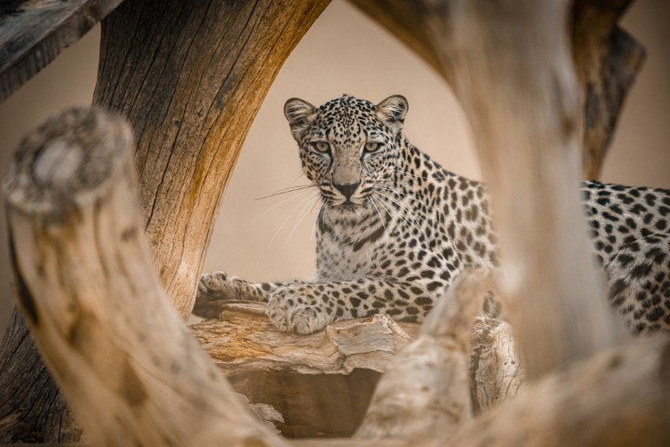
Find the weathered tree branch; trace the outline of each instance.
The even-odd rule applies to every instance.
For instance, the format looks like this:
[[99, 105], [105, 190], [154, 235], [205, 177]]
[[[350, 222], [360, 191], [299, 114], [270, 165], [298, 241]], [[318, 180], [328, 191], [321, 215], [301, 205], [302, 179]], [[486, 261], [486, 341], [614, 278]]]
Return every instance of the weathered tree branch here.
[[281, 445], [282, 441], [264, 428], [245, 406], [169, 305], [154, 269], [136, 205], [131, 131], [123, 121], [97, 110], [89, 112], [72, 110], [48, 122], [24, 141], [11, 166], [4, 188], [18, 294], [18, 302], [45, 361], [83, 428], [86, 439], [94, 445], [205, 445], [209, 444], [244, 445], [255, 442], [264, 445]]
[[[81, 432], [59, 392], [40, 356], [23, 318], [15, 308], [11, 315], [0, 353], [0, 418], [0, 444], [21, 443], [78, 442], [81, 436]], [[21, 378], [31, 377], [28, 387]]]
[[[119, 111], [129, 119], [139, 142], [135, 161], [140, 177], [140, 206], [150, 240], [154, 260], [169, 298], [184, 320], [190, 314], [195, 296], [195, 288], [221, 195], [250, 125], [267, 91], [287, 56], [330, 0], [306, 0], [297, 2], [261, 0], [254, 2], [245, 0], [198, 2], [185, 2], [178, 0], [127, 0], [103, 21], [100, 63], [94, 103]], [[72, 41], [74, 31], [79, 36], [120, 2], [79, 0], [75, 2], [31, 2], [33, 9], [0, 25], [0, 30], [8, 31], [6, 25], [40, 19], [40, 26], [21, 27], [20, 34], [34, 38], [40, 30], [49, 29], [66, 16], [55, 34], [47, 36], [27, 60], [29, 67], [38, 69], [60, 49]], [[0, 389], [0, 414], [19, 420], [43, 421], [60, 418], [55, 410], [48, 416], [36, 413], [40, 408], [48, 412], [52, 404], [36, 402], [56, 394], [54, 385], [47, 387], [48, 393], [13, 396], [13, 390], [29, 389], [44, 368], [38, 366], [29, 371], [13, 366], [13, 362], [38, 361], [9, 343], [2, 354], [12, 375], [4, 375], [2, 379], [18, 385]], [[39, 435], [38, 425], [30, 424], [34, 431], [23, 433], [21, 440], [42, 439], [46, 442], [58, 442], [59, 435]], [[20, 415], [15, 414], [16, 407], [1, 404], [21, 400]], [[54, 409], [63, 407], [59, 401], [53, 401]], [[0, 440], [7, 427], [0, 425]], [[22, 330], [17, 325], [9, 331]]]
[[613, 135], [617, 120], [625, 98], [646, 57], [644, 47], [616, 24], [633, 0], [612, 0], [604, 1], [582, 0], [573, 0], [570, 23], [571, 27], [572, 53], [579, 82], [582, 108], [582, 118], [580, 122], [580, 132], [583, 145], [582, 160], [582, 174], [584, 178], [597, 179]]
[[473, 407], [473, 413], [477, 414], [484, 410], [493, 408], [517, 395], [525, 380], [525, 375], [514, 344], [511, 326], [502, 319], [479, 315], [475, 320], [472, 330], [472, 341], [469, 370], [471, 399]]
[[185, 2], [181, 0], [127, 0], [102, 22], [100, 66], [93, 103], [118, 112], [129, 120], [137, 139], [136, 167], [139, 174], [139, 202], [154, 260], [169, 298], [184, 320], [190, 315], [194, 303], [196, 287], [221, 196], [248, 130], [267, 92], [284, 61], [330, 0], [279, 1], [261, 0], [253, 2], [244, 0], [200, 2]]
[[468, 361], [470, 354], [470, 337], [473, 320], [482, 307], [485, 296], [491, 285], [487, 271], [465, 271], [440, 300], [422, 326], [418, 338], [396, 355], [378, 384], [366, 416], [356, 434], [356, 438], [369, 439], [390, 438], [422, 443], [433, 437], [436, 431], [452, 431], [472, 417], [472, 412], [469, 389]]
[[373, 317], [339, 322], [329, 325], [325, 331], [299, 337], [292, 333], [278, 331], [265, 316], [265, 303], [235, 303], [228, 304], [223, 310], [220, 319], [201, 322], [191, 326], [200, 343], [222, 370], [228, 374], [250, 371], [285, 371], [303, 374], [347, 374], [358, 367], [380, 372], [385, 371], [394, 354], [410, 342], [417, 332], [417, 324], [397, 323], [385, 315], [377, 315]]
[[432, 441], [431, 446], [544, 446], [548, 447], [569, 445], [592, 446], [666, 446], [670, 444], [670, 409], [667, 404], [670, 397], [670, 340], [666, 333], [650, 338], [640, 338], [597, 354], [562, 371], [558, 371], [527, 386], [515, 398], [481, 415], [462, 427], [457, 433], [442, 431]]
[[515, 334], [527, 376], [534, 378], [577, 359], [591, 355], [617, 340], [617, 324], [606, 300], [602, 282], [591, 256], [577, 188], [580, 176], [577, 137], [578, 96], [565, 26], [568, 2], [533, 1], [501, 2], [446, 2], [442, 8], [427, 5], [426, 21], [441, 49], [443, 61], [453, 74], [452, 86], [472, 125], [483, 175], [489, 186], [502, 260], [496, 284]]
[[[592, 179], [597, 178], [613, 135], [622, 104], [645, 58], [644, 47], [618, 26], [617, 22], [632, 0], [573, 0], [570, 19], [572, 53], [579, 81], [581, 110], [580, 129], [580, 139], [582, 143], [582, 177]], [[430, 8], [434, 6], [436, 10], [449, 2], [443, 1], [363, 0], [349, 0], [371, 18], [386, 28], [420, 56], [451, 85], [453, 81], [451, 67], [441, 63], [439, 41], [433, 38], [425, 25], [425, 16], [432, 14]]]
[[122, 0], [72, 0], [65, 2], [38, 0], [13, 0], [0, 3], [0, 103], [46, 66], [65, 48], [79, 39], [111, 11], [120, 4]]

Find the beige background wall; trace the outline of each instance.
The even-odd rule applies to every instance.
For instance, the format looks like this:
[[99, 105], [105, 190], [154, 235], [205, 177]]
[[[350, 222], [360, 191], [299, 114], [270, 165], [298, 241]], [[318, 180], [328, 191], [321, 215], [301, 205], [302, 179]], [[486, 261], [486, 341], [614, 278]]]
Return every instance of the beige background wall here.
[[[290, 96], [299, 96], [317, 105], [347, 92], [376, 102], [392, 94], [401, 93], [409, 99], [410, 107], [405, 129], [411, 141], [438, 160], [448, 169], [473, 178], [480, 178], [466, 121], [445, 84], [413, 54], [343, 0], [334, 0], [286, 62], [260, 110], [248, 136], [222, 203], [205, 266], [205, 271], [222, 270], [250, 279], [309, 278], [313, 273], [313, 226], [316, 209], [312, 193], [293, 193], [266, 199], [254, 200], [288, 186], [307, 183], [300, 173], [296, 148], [282, 114], [283, 103]], [[623, 23], [649, 50], [649, 58], [627, 102], [603, 175], [604, 181], [670, 187], [670, 152], [667, 148], [670, 138], [670, 2], [663, 0], [637, 0]], [[0, 106], [0, 168], [4, 174], [9, 157], [21, 135], [41, 122], [50, 114], [70, 105], [88, 105], [91, 100], [97, 66], [99, 32], [97, 28], [60, 55], [57, 60]], [[0, 233], [0, 329], [4, 325], [10, 306], [6, 235]], [[4, 232], [4, 213], [0, 211], [1, 224]]]

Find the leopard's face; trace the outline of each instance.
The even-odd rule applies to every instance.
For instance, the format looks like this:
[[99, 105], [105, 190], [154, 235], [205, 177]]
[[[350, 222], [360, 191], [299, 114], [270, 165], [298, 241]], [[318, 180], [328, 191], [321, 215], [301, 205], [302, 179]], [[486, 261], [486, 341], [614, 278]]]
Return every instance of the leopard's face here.
[[400, 133], [407, 109], [407, 101], [401, 96], [391, 96], [377, 105], [367, 101], [345, 95], [328, 102], [317, 108], [302, 100], [294, 98], [287, 101], [284, 109], [294, 137], [299, 146], [302, 168], [309, 180], [319, 187], [325, 206], [344, 212], [354, 212], [357, 208], [370, 206], [375, 193], [382, 193], [390, 188], [400, 155], [399, 144]]

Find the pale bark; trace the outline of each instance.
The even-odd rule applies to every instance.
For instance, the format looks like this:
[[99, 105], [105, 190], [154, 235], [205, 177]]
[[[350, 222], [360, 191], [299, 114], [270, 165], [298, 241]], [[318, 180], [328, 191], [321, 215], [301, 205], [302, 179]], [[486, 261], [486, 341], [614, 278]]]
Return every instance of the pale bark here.
[[416, 442], [424, 442], [433, 436], [436, 430], [451, 431], [472, 417], [472, 411], [469, 390], [468, 360], [470, 353], [470, 334], [474, 317], [480, 310], [491, 284], [487, 271], [467, 271], [460, 276], [439, 301], [422, 326], [418, 338], [396, 355], [378, 384], [367, 414], [355, 436], [364, 439], [392, 438]]
[[130, 128], [122, 120], [97, 110], [89, 112], [71, 110], [48, 122], [24, 141], [13, 162], [4, 186], [19, 304], [42, 356], [84, 430], [85, 439], [93, 445], [199, 445], [216, 442], [222, 445], [283, 445], [282, 441], [263, 426], [252, 414], [184, 325], [169, 304], [153, 266], [136, 204], [136, 183], [132, 157], [133, 146]]
[[570, 55], [566, 25], [569, 2], [527, 0], [518, 2], [445, 2], [440, 8], [429, 2], [426, 20], [439, 47], [443, 63], [452, 74], [452, 86], [470, 121], [484, 178], [489, 186], [501, 258], [501, 267], [496, 277], [496, 288], [514, 331], [526, 373], [531, 379], [590, 355], [618, 340], [618, 324], [606, 299], [603, 284], [591, 255], [577, 186], [580, 178], [580, 155], [577, 137], [578, 89]]
[[545, 447], [572, 446], [665, 446], [670, 445], [670, 363], [670, 341], [666, 333], [649, 338], [640, 338], [613, 349], [605, 350], [564, 370], [555, 372], [525, 387], [516, 397], [491, 411], [485, 412], [464, 426], [456, 433], [440, 432], [429, 446], [493, 447], [498, 446], [541, 446]]
[[515, 397], [525, 381], [525, 375], [515, 347], [511, 326], [503, 320], [486, 316], [479, 316], [475, 320], [472, 331], [472, 339], [469, 372], [470, 376], [470, 388], [474, 414], [476, 414], [483, 410], [495, 407], [501, 403]]

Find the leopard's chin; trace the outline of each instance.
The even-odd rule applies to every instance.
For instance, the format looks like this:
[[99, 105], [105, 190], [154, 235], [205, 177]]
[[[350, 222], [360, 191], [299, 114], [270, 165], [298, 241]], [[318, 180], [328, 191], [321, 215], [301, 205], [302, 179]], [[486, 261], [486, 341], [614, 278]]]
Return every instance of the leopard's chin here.
[[347, 214], [352, 213], [356, 213], [368, 208], [368, 201], [366, 200], [362, 203], [357, 203], [346, 200], [345, 202], [338, 204], [331, 204], [330, 208], [335, 211]]

